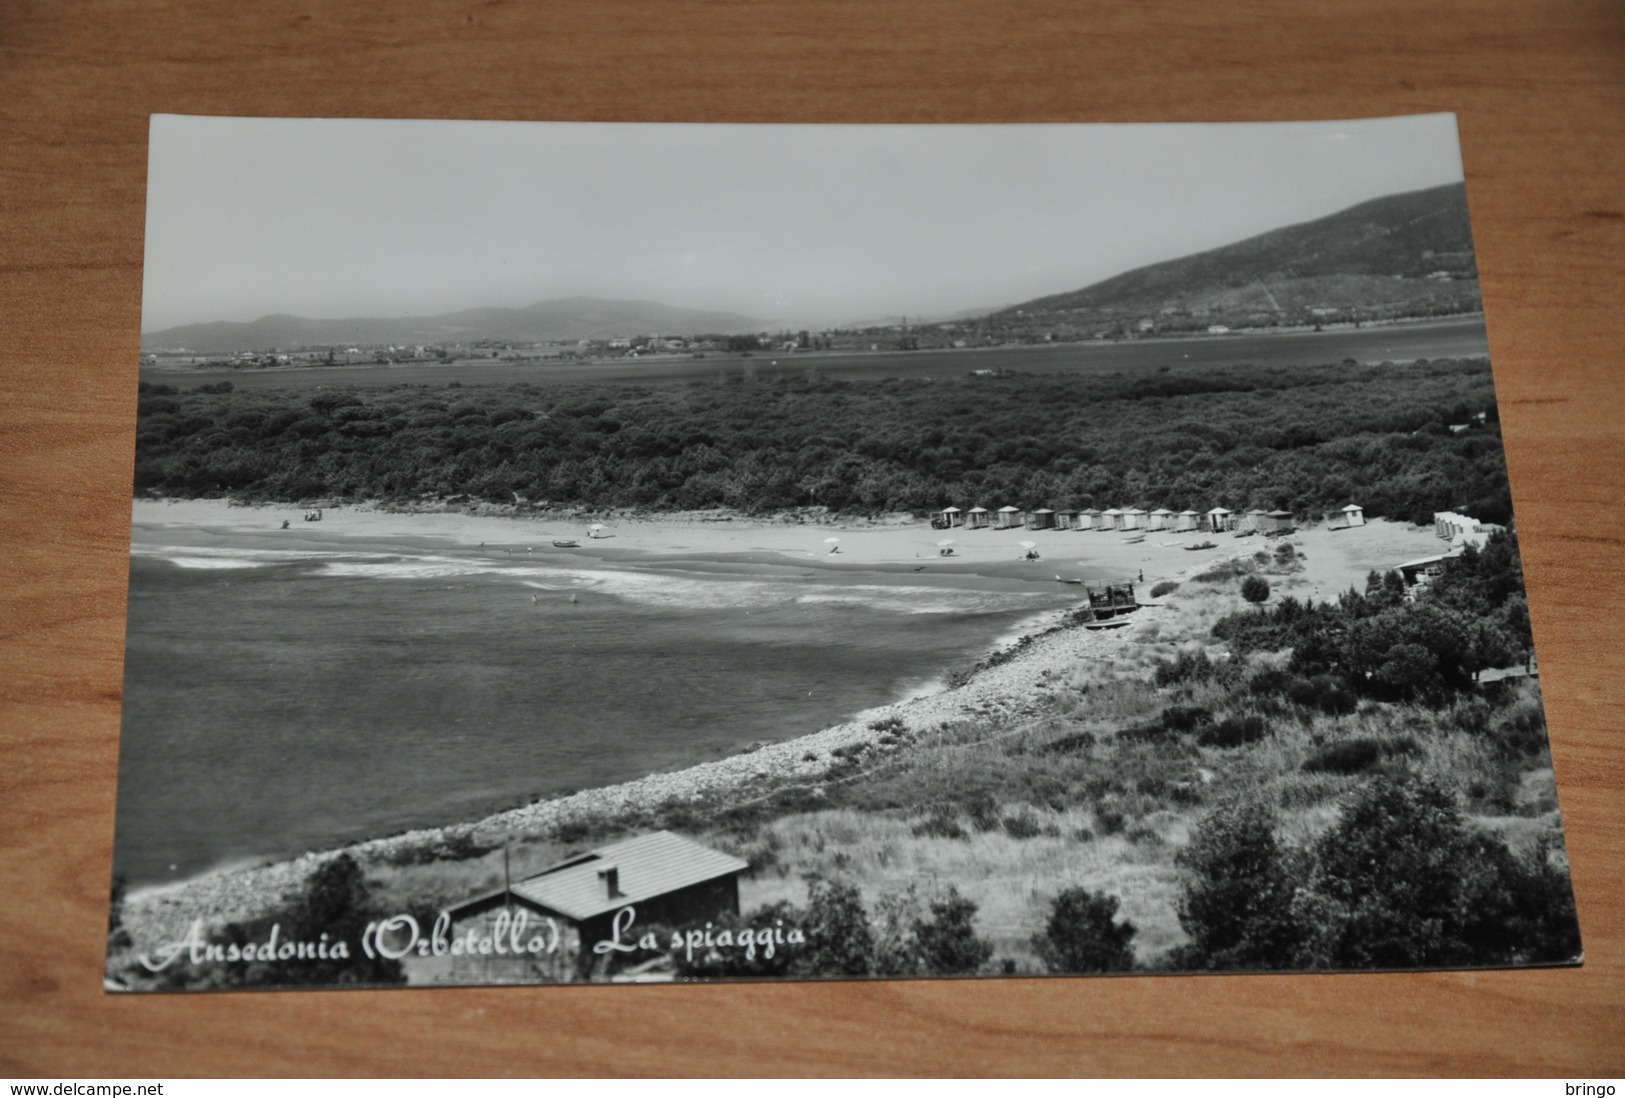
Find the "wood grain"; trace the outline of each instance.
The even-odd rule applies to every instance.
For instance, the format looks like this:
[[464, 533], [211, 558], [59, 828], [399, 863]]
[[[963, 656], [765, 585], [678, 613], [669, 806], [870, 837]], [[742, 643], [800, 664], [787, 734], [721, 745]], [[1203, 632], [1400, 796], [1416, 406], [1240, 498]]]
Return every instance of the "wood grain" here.
[[[1618, 358], [1625, 335], [1625, 7], [1601, 0], [1198, 2], [1142, 4], [563, 0], [557, 3], [259, 3], [13, 0], [0, 7], [0, 764], [0, 1073], [27, 1076], [250, 1074], [1530, 1074], [1578, 1077], [1625, 1072], [1625, 828], [1620, 623], [1625, 614], [1625, 389]], [[1587, 961], [1575, 970], [1335, 977], [1202, 977], [113, 997], [99, 987], [113, 818], [141, 277], [146, 119], [150, 112], [534, 119], [852, 122], [1252, 120], [1367, 116], [1447, 110], [1459, 114], [1479, 259]]]

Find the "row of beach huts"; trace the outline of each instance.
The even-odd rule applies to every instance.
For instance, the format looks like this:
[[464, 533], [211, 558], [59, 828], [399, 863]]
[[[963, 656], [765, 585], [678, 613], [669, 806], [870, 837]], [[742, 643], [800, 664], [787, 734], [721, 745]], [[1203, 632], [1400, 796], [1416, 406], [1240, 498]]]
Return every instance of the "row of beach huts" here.
[[[1235, 512], [1218, 506], [1204, 513], [1191, 510], [1177, 512], [1164, 508], [1148, 511], [1137, 508], [1122, 508], [1073, 510], [1041, 508], [1029, 512], [1009, 505], [995, 511], [980, 507], [964, 510], [950, 505], [935, 514], [932, 525], [939, 529], [1043, 530], [1048, 529], [1074, 530], [1283, 533], [1295, 528], [1294, 514], [1283, 510]], [[1365, 525], [1363, 508], [1353, 503], [1334, 513], [1328, 522], [1334, 529]]]

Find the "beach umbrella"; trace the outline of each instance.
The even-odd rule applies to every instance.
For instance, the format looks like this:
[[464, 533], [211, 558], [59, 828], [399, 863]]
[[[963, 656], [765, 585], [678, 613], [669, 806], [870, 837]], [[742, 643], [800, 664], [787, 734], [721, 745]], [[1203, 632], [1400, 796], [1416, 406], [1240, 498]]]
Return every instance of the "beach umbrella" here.
[[955, 543], [955, 539], [950, 538], [941, 540], [936, 544], [940, 547], [945, 547], [953, 545]]
[[840, 542], [841, 538], [832, 536], [823, 540], [827, 544], [836, 544]]
[[1031, 549], [1036, 547], [1036, 542], [1024, 540], [1019, 543], [1019, 545], [1024, 548]]

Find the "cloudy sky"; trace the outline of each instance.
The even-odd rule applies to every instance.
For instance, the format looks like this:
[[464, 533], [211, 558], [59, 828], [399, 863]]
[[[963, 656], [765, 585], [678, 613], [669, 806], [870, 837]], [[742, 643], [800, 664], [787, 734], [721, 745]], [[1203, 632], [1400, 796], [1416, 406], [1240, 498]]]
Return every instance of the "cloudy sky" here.
[[1454, 117], [1433, 115], [1397, 119], [1283, 124], [932, 126], [742, 126], [153, 117], [149, 161], [143, 331], [210, 320], [251, 320], [274, 312], [316, 317], [420, 315], [480, 306], [517, 306], [574, 295], [647, 299], [685, 307], [728, 310], [793, 326], [996, 307], [1084, 286], [1122, 271], [1331, 213], [1369, 198], [1463, 179]]

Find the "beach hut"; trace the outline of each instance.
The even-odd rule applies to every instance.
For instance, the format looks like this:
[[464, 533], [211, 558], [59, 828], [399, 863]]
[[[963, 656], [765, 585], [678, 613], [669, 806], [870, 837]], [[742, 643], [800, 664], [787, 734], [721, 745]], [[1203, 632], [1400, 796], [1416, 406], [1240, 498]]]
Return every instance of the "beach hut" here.
[[966, 525], [968, 529], [985, 529], [990, 525], [989, 513], [987, 509], [978, 506], [970, 509], [966, 514]]
[[941, 510], [938, 515], [939, 522], [944, 524], [944, 528], [953, 528], [963, 526], [964, 522], [964, 514], [960, 508], [954, 506], [950, 506]]
[[1135, 508], [1123, 509], [1121, 523], [1121, 528], [1125, 530], [1141, 530], [1147, 528], [1148, 515], [1143, 509]]
[[1175, 513], [1165, 508], [1158, 508], [1148, 515], [1149, 529], [1154, 530], [1166, 530], [1172, 528]]
[[1185, 532], [1194, 531], [1199, 528], [1201, 517], [1199, 513], [1193, 510], [1186, 510], [1176, 515], [1173, 528], [1177, 531]]
[[1020, 509], [1010, 506], [1000, 507], [996, 515], [995, 529], [1004, 530], [1017, 528], [1022, 525], [1023, 514]]
[[1341, 509], [1333, 515], [1328, 523], [1329, 529], [1347, 529], [1365, 525], [1363, 509], [1360, 505], [1350, 504]]
[[1261, 509], [1255, 508], [1242, 513], [1237, 517], [1235, 529], [1239, 532], [1258, 532], [1261, 528], [1261, 518], [1268, 513]]
[[1210, 531], [1217, 533], [1236, 529], [1236, 518], [1233, 512], [1222, 507], [1215, 507], [1206, 513], [1207, 527]]
[[1454, 512], [1441, 512], [1434, 515], [1436, 533], [1441, 539], [1453, 541], [1460, 537], [1478, 532], [1481, 523], [1467, 515]]
[[1026, 514], [1025, 525], [1030, 530], [1050, 529], [1055, 527], [1055, 512], [1047, 508], [1040, 508]]
[[1066, 509], [1058, 509], [1055, 513], [1055, 528], [1067, 530], [1079, 529], [1078, 521], [1080, 513], [1076, 510]]
[[1079, 529], [1092, 530], [1103, 528], [1102, 523], [1102, 510], [1093, 508], [1089, 508], [1080, 512], [1078, 518]]
[[1279, 509], [1258, 515], [1258, 529], [1265, 534], [1278, 534], [1290, 532], [1294, 529], [1293, 515], [1287, 511]]
[[1119, 530], [1124, 528], [1122, 524], [1123, 511], [1116, 508], [1111, 508], [1101, 512], [1098, 528], [1108, 530]]

